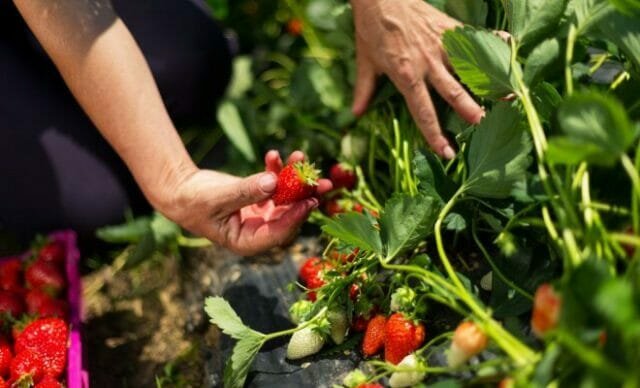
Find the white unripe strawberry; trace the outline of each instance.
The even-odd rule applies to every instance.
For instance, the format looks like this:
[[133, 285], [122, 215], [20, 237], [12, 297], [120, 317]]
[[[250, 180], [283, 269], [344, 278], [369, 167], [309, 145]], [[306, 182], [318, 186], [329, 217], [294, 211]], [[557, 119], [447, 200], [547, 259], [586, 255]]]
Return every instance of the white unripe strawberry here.
[[319, 333], [310, 327], [306, 327], [294, 333], [289, 342], [287, 349], [287, 358], [293, 360], [303, 358], [314, 354], [320, 351], [325, 342], [324, 337]]
[[[391, 376], [389, 380], [389, 384], [391, 388], [396, 388], [412, 386], [422, 381], [425, 377], [425, 373], [420, 371], [396, 371]], [[414, 354], [410, 354], [405, 357], [402, 360], [397, 366], [398, 368], [415, 369], [419, 368], [419, 364], [418, 360]]]
[[349, 323], [348, 318], [345, 312], [341, 310], [330, 310], [327, 314], [327, 318], [330, 324], [330, 335], [332, 339], [335, 344], [339, 345], [343, 343], [349, 327]]

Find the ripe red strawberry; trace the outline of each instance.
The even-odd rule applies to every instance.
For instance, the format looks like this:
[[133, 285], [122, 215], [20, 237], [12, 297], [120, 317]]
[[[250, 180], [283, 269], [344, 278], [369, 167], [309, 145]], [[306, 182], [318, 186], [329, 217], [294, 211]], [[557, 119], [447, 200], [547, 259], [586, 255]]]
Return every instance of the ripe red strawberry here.
[[561, 297], [554, 290], [550, 284], [545, 283], [539, 286], [534, 296], [534, 302], [531, 323], [532, 330], [535, 335], [542, 338], [546, 332], [555, 328], [559, 319], [562, 303]]
[[366, 384], [361, 384], [356, 387], [357, 388], [384, 388], [381, 384], [377, 383], [368, 383]]
[[25, 297], [27, 308], [27, 312], [41, 317], [49, 317], [56, 316], [65, 319], [68, 307], [66, 301], [53, 298], [43, 291], [38, 289], [33, 289], [28, 291]]
[[287, 31], [290, 35], [294, 36], [298, 36], [301, 35], [303, 28], [303, 23], [300, 19], [294, 18], [290, 20], [289, 20], [287, 24]]
[[10, 368], [10, 375], [13, 382], [12, 386], [24, 386], [22, 385], [31, 386], [41, 380], [43, 376], [43, 365], [38, 353], [30, 350], [27, 350], [17, 353], [14, 359], [12, 360]]
[[324, 206], [325, 213], [330, 217], [332, 217], [338, 214], [344, 213], [346, 211], [345, 210], [338, 201], [338, 199], [332, 198], [334, 199], [329, 199]]
[[385, 343], [385, 335], [386, 317], [382, 315], [377, 315], [368, 322], [362, 344], [362, 352], [364, 356], [369, 357], [374, 355], [381, 351]]
[[0, 338], [0, 376], [4, 378], [8, 377], [12, 360], [13, 360], [13, 355], [10, 343], [4, 338]]
[[9, 291], [20, 292], [24, 289], [23, 285], [22, 274], [22, 261], [18, 258], [13, 258], [0, 262], [0, 289]]
[[318, 183], [319, 175], [319, 171], [314, 169], [313, 165], [306, 162], [298, 162], [288, 165], [283, 168], [279, 174], [275, 192], [272, 198], [276, 206], [289, 204], [309, 198], [315, 194]]
[[0, 388], [9, 388], [10, 386], [8, 382], [3, 378], [0, 378]]
[[63, 272], [54, 264], [41, 260], [37, 260], [27, 268], [25, 274], [27, 285], [32, 288], [37, 288], [49, 293], [52, 295], [57, 295], [60, 291], [66, 287], [66, 282]]
[[[301, 267], [299, 276], [302, 282], [308, 289], [313, 290], [320, 288], [325, 284], [323, 276], [324, 272], [333, 268], [333, 265], [316, 257], [313, 257], [306, 260], [302, 267]], [[307, 294], [310, 301], [315, 301], [317, 297], [315, 292], [312, 291]]]
[[38, 259], [43, 261], [50, 262], [54, 263], [58, 265], [63, 265], [65, 261], [65, 249], [63, 245], [57, 241], [53, 241], [41, 248], [38, 254]]
[[341, 163], [336, 163], [330, 168], [329, 177], [333, 184], [334, 189], [344, 188], [347, 190], [351, 190], [355, 187], [357, 179], [352, 167], [348, 165]]
[[45, 376], [40, 382], [36, 384], [34, 388], [63, 388], [63, 385], [58, 381], [54, 378], [50, 376]]
[[322, 260], [317, 257], [311, 257], [306, 259], [300, 269], [299, 274], [300, 279], [303, 285], [308, 285], [310, 279], [315, 278], [322, 267]]
[[394, 313], [387, 321], [385, 327], [385, 340], [384, 344], [385, 350], [385, 360], [395, 365], [399, 363], [403, 358], [411, 353], [415, 350], [423, 343], [425, 336], [424, 326], [419, 323], [417, 325], [409, 320], [401, 313]]
[[42, 363], [42, 370], [44, 374], [57, 378], [62, 374], [65, 368], [68, 331], [67, 325], [61, 318], [41, 318], [27, 325], [15, 340], [14, 348], [17, 353], [28, 351], [36, 352], [40, 356]]
[[21, 295], [10, 291], [0, 291], [0, 313], [8, 313], [12, 318], [17, 319], [23, 313], [25, 307]]

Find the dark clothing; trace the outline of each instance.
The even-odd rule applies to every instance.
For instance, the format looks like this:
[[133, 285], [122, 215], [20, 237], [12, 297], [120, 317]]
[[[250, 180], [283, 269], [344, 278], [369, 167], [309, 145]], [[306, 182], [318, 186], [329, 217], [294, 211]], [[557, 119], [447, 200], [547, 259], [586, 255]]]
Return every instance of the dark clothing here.
[[[98, 226], [120, 222], [126, 209], [145, 210], [148, 206], [123, 163], [92, 124], [69, 92], [61, 77], [16, 10], [12, 1], [0, 0], [0, 228], [22, 234], [28, 234], [69, 227], [88, 234]], [[211, 123], [215, 115], [215, 103], [223, 94], [230, 77], [231, 57], [227, 41], [202, 0], [113, 0], [113, 7], [134, 36], [150, 66], [166, 106], [176, 126]]]

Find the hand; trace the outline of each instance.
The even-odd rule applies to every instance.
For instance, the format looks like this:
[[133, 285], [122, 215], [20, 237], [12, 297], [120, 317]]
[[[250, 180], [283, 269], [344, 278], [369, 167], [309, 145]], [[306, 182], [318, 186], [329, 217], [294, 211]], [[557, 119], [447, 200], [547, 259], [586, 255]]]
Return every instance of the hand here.
[[[275, 191], [277, 174], [282, 168], [283, 164], [277, 151], [270, 151], [265, 155], [266, 172], [253, 175], [246, 178], [241, 178], [210, 170], [198, 170], [188, 176], [176, 189], [169, 209], [160, 209], [165, 215], [193, 233], [203, 236], [226, 247], [239, 254], [250, 255], [261, 252], [273, 247], [287, 244], [294, 238], [299, 228], [312, 210], [318, 206], [318, 199], [312, 198], [285, 206], [276, 206], [270, 198]], [[325, 179], [321, 179], [316, 192], [321, 195], [331, 189], [331, 183]], [[304, 160], [304, 154], [297, 150], [289, 158], [288, 163]]]
[[458, 113], [462, 118], [471, 123], [478, 123], [484, 115], [483, 110], [452, 75], [446, 54], [443, 49], [441, 39], [444, 32], [462, 24], [434, 8], [423, 0], [352, 0], [356, 33], [356, 46], [357, 78], [354, 95], [353, 112], [357, 115], [363, 114], [375, 89], [376, 76], [382, 73], [386, 74], [401, 92], [413, 117], [428, 143], [435, 152], [448, 159], [454, 158], [455, 153], [449, 142], [442, 132], [426, 83], [425, 78]]

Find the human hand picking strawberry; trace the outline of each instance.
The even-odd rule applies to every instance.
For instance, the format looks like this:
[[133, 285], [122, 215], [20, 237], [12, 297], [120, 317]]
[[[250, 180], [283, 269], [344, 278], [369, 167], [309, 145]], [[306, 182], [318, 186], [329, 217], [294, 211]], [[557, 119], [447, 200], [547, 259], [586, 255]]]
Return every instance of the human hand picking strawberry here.
[[[193, 233], [203, 236], [240, 254], [247, 255], [255, 254], [273, 247], [284, 245], [293, 239], [298, 229], [312, 210], [318, 206], [318, 200], [313, 197], [297, 200], [285, 205], [277, 206], [272, 199], [278, 184], [278, 175], [283, 169], [283, 163], [277, 151], [269, 151], [265, 156], [266, 171], [245, 178], [241, 178], [210, 170], [198, 170], [186, 178], [178, 187], [171, 205], [168, 209], [161, 209], [165, 215]], [[315, 194], [321, 195], [331, 189], [331, 182], [325, 179], [319, 179], [315, 188]], [[288, 157], [287, 166], [304, 162], [304, 154], [297, 150]]]

